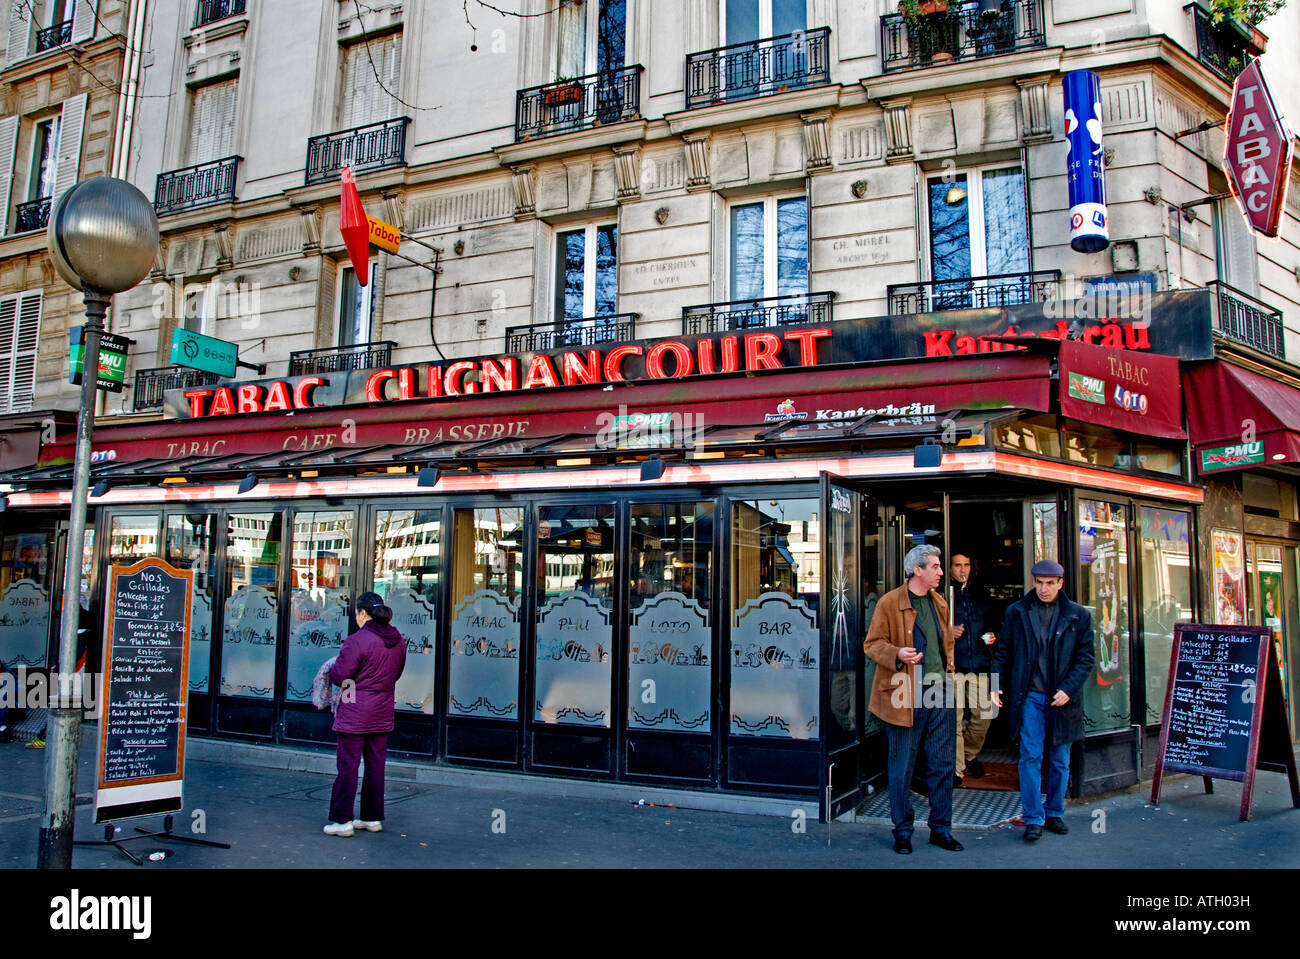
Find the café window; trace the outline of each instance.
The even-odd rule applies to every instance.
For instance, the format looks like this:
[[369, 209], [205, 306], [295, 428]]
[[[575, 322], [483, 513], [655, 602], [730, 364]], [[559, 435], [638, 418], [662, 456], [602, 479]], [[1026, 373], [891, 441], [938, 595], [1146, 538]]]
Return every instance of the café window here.
[[996, 440], [998, 445], [1009, 449], [1053, 457], [1060, 457], [1060, 437], [1055, 416], [1043, 415], [1021, 419], [1010, 423], [1001, 424], [996, 427]]
[[557, 232], [555, 240], [555, 320], [570, 330], [583, 319], [612, 315], [617, 312], [618, 280], [618, 229], [616, 224], [587, 225], [580, 229]]
[[729, 209], [729, 299], [735, 301], [808, 293], [808, 209], [806, 196], [780, 198], [769, 197], [757, 202], [734, 204]]
[[392, 625], [399, 630], [407, 644], [406, 666], [397, 683], [396, 702], [398, 710], [433, 713], [436, 684], [436, 662], [437, 610], [440, 580], [441, 510], [403, 510], [378, 510], [375, 520], [375, 550], [373, 574], [373, 589], [393, 611]]
[[1108, 502], [1080, 499], [1077, 504], [1078, 513], [1079, 603], [1091, 611], [1094, 636], [1094, 665], [1083, 689], [1085, 729], [1088, 734], [1113, 731], [1128, 727], [1130, 712], [1129, 613], [1127, 523], [1129, 508]]
[[232, 513], [227, 516], [224, 607], [220, 686], [221, 694], [270, 700], [274, 689], [276, 653], [279, 636], [280, 594], [278, 576], [281, 551], [283, 514], [279, 512]]
[[55, 580], [53, 535], [49, 532], [29, 531], [13, 531], [6, 534], [0, 542], [0, 659], [8, 669], [46, 666], [53, 592]]
[[309, 703], [315, 675], [326, 660], [338, 655], [348, 634], [351, 621], [354, 516], [351, 511], [298, 512], [294, 517], [292, 542], [288, 668], [286, 700]]
[[[1016, 286], [1019, 279], [985, 280], [981, 278], [1010, 274], [1021, 274], [1029, 271], [1029, 242], [1023, 172], [1019, 166], [975, 169], [929, 177], [925, 180], [928, 214], [930, 278], [934, 282], [932, 307], [937, 310], [966, 308], [976, 304], [975, 287]], [[1011, 289], [1006, 294], [982, 293], [991, 303], [1010, 298]]]
[[1161, 721], [1175, 627], [1180, 623], [1191, 623], [1193, 616], [1191, 588], [1190, 512], [1164, 507], [1140, 507], [1139, 525], [1143, 614], [1143, 640], [1146, 679], [1145, 722], [1150, 726]]
[[[214, 619], [215, 582], [218, 518], [217, 513], [196, 513], [168, 515], [166, 526], [166, 561], [176, 568], [193, 570], [193, 591], [191, 607], [188, 685], [191, 693], [209, 693], [210, 665]], [[192, 726], [195, 718], [191, 712], [190, 721]]]
[[819, 660], [820, 638], [818, 612], [821, 588], [814, 557], [819, 553], [821, 534], [816, 499], [749, 500], [732, 504], [732, 536], [731, 607], [729, 611], [730, 704], [730, 735], [805, 740], [819, 737]]

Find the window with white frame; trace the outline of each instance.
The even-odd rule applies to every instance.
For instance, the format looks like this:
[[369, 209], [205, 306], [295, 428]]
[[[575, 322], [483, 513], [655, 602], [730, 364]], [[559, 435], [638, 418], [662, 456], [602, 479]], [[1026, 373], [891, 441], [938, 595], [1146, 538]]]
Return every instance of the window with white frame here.
[[1235, 198], [1230, 197], [1213, 204], [1213, 222], [1216, 253], [1216, 278], [1221, 282], [1252, 296], [1258, 295], [1258, 285], [1255, 238], [1248, 225]]
[[52, 197], [55, 191], [61, 116], [55, 116], [39, 122], [35, 126], [28, 194], [28, 201]]
[[808, 209], [806, 196], [768, 197], [758, 201], [734, 203], [729, 210], [729, 299], [733, 301], [792, 295], [806, 295], [808, 291], [809, 265], [808, 256]]
[[1030, 270], [1028, 224], [1025, 199], [1023, 170], [1018, 166], [981, 167], [929, 177], [925, 180], [928, 216], [930, 277], [934, 283], [932, 309], [953, 309], [1018, 301], [1015, 288], [1029, 282], [1027, 277], [986, 278], [1009, 274], [1024, 275]]
[[399, 116], [401, 112], [399, 105], [402, 49], [402, 35], [400, 31], [346, 45], [341, 51], [342, 71], [338, 129], [347, 129], [385, 121]]
[[190, 95], [190, 126], [187, 150], [186, 166], [193, 166], [227, 158], [235, 154], [235, 142], [238, 90], [238, 76], [195, 88]]
[[807, 25], [806, 0], [719, 0], [720, 15], [723, 45], [727, 45], [786, 35], [805, 30]]
[[618, 227], [612, 224], [590, 224], [576, 229], [557, 231], [555, 237], [555, 298], [554, 317], [557, 324], [570, 329], [583, 320], [617, 313], [618, 275]]
[[370, 265], [370, 276], [365, 287], [358, 283], [355, 271], [351, 265], [339, 269], [337, 305], [336, 345], [340, 347], [357, 346], [371, 342], [374, 307], [373, 292], [377, 275], [377, 265], [373, 261]]
[[183, 326], [185, 330], [202, 335], [215, 336], [217, 315], [218, 297], [212, 285], [206, 284], [199, 288], [189, 290], [185, 296]]
[[[27, 224], [20, 225], [13, 213], [13, 202], [31, 202], [59, 195], [76, 183], [79, 175], [81, 146], [88, 94], [79, 94], [65, 99], [59, 116], [28, 120], [15, 116], [0, 118], [0, 235], [33, 228]], [[19, 154], [19, 137], [21, 129], [24, 144], [30, 143], [30, 161], [24, 182], [21, 165], [15, 162]]]
[[586, 2], [560, 0], [557, 21], [557, 77], [568, 79], [591, 74], [621, 69], [625, 65], [627, 34], [627, 12], [628, 0], [590, 0]]
[[42, 291], [29, 291], [0, 298], [0, 413], [17, 413], [32, 409], [35, 402], [36, 367], [40, 334]]
[[73, 21], [69, 40], [73, 43], [81, 43], [94, 37], [97, 20], [96, 0], [14, 0], [10, 6], [9, 34], [4, 61], [5, 65], [10, 65], [36, 53], [36, 36], [39, 31]]

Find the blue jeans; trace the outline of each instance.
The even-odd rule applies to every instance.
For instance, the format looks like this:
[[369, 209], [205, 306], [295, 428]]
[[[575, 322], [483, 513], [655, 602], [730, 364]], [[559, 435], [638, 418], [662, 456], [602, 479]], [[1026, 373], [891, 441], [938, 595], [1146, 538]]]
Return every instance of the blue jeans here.
[[888, 747], [888, 783], [891, 818], [895, 837], [911, 838], [914, 828], [914, 814], [910, 796], [910, 787], [918, 748], [925, 743], [930, 811], [928, 824], [932, 833], [950, 834], [951, 827], [953, 779], [955, 768], [955, 709], [939, 707], [916, 707], [913, 713], [913, 724], [910, 728], [886, 723]]
[[1042, 797], [1042, 759], [1049, 723], [1050, 699], [1044, 694], [1028, 692], [1023, 709], [1020, 734], [1019, 778], [1024, 822], [1028, 825], [1042, 825], [1047, 817], [1062, 817], [1069, 773], [1070, 743], [1050, 746], [1050, 764], [1046, 804]]

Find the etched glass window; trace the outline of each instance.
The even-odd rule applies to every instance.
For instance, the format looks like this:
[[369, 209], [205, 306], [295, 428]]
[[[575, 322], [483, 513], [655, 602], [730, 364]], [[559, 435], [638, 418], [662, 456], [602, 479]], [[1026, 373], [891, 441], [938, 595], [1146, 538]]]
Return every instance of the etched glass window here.
[[172, 514], [167, 519], [166, 542], [166, 561], [176, 568], [194, 570], [191, 613], [188, 685], [191, 693], [207, 693], [209, 689], [211, 646], [214, 624], [214, 608], [217, 525], [217, 515], [212, 513]]
[[1085, 730], [1088, 734], [1126, 728], [1129, 724], [1130, 709], [1129, 676], [1129, 612], [1126, 507], [1114, 504], [1081, 499], [1078, 503], [1079, 593], [1078, 602], [1091, 611], [1094, 634], [1094, 668], [1084, 687]]
[[51, 603], [55, 572], [53, 568], [53, 538], [49, 532], [21, 532], [4, 535], [0, 552], [0, 659], [10, 671], [22, 667], [42, 667], [47, 664]]
[[1146, 686], [1146, 724], [1155, 724], [1161, 722], [1175, 625], [1192, 622], [1190, 531], [1190, 513], [1167, 508], [1140, 507], [1139, 514], [1142, 572], [1143, 622]]
[[690, 503], [634, 504], [630, 511], [631, 554], [630, 559], [628, 655], [628, 728], [701, 733], [710, 732], [710, 682], [712, 663], [712, 607], [710, 589], [713, 553], [714, 509], [709, 502]]
[[522, 564], [523, 510], [519, 508], [481, 508], [454, 512], [452, 567], [452, 599], [447, 710], [449, 715], [505, 720], [517, 720], [520, 679], [520, 634], [519, 605], [523, 581]]
[[396, 685], [396, 709], [433, 714], [436, 683], [437, 600], [440, 581], [441, 510], [383, 510], [376, 513], [373, 588], [393, 611], [392, 625], [399, 630], [407, 644], [406, 666]]
[[820, 553], [821, 530], [814, 498], [747, 501], [732, 505], [732, 603], [730, 611], [730, 735], [812, 739], [819, 735], [819, 606], [821, 587], [812, 559]]
[[221, 664], [221, 694], [271, 699], [274, 687], [278, 624], [279, 594], [278, 575], [282, 538], [282, 512], [232, 513], [227, 517], [226, 589]]
[[326, 660], [338, 654], [349, 632], [353, 574], [352, 555], [354, 516], [351, 511], [301, 512], [294, 516], [291, 567], [289, 642], [286, 701], [310, 702], [314, 677]]
[[612, 689], [610, 659], [614, 587], [614, 509], [613, 505], [543, 507], [538, 510], [538, 575], [536, 637], [536, 666], [534, 720], [543, 723], [609, 727]]

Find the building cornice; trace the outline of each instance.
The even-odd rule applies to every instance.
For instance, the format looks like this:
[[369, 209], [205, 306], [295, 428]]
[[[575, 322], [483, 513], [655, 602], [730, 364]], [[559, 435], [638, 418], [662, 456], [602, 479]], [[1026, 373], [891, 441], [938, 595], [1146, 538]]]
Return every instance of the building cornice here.
[[702, 130], [714, 130], [764, 119], [780, 118], [797, 120], [801, 114], [840, 106], [841, 86], [837, 83], [810, 89], [776, 94], [770, 96], [715, 105], [665, 114], [670, 133], [675, 136]]
[[0, 72], [0, 83], [18, 84], [38, 76], [56, 71], [61, 68], [70, 67], [74, 61], [80, 67], [85, 62], [93, 62], [115, 54], [122, 55], [125, 51], [125, 39], [120, 35], [114, 34], [105, 38], [95, 40], [88, 44], [68, 44], [25, 58]]

